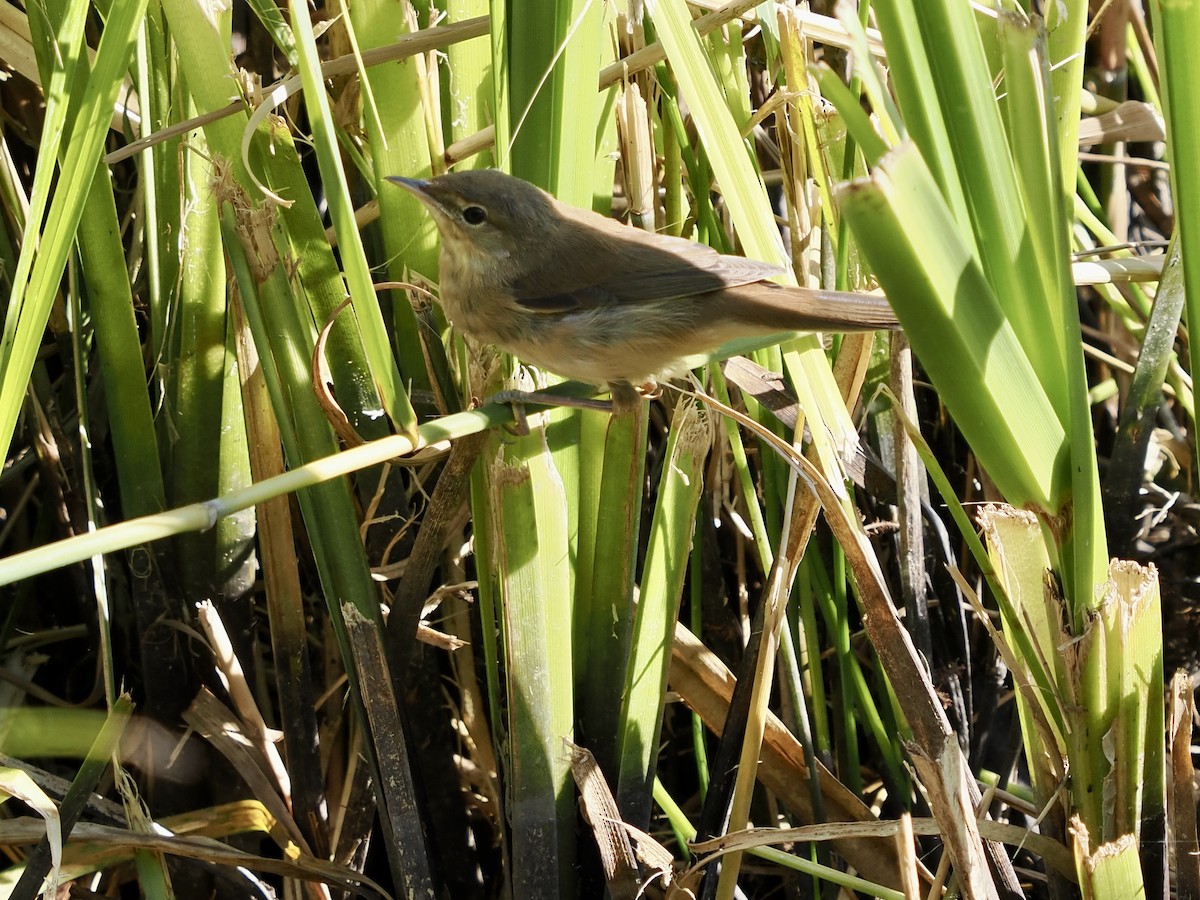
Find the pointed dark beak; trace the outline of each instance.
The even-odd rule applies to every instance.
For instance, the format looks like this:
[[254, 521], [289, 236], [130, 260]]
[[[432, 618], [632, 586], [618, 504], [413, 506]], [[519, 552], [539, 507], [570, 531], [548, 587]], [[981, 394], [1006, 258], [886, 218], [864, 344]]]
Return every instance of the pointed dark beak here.
[[424, 180], [398, 176], [387, 176], [385, 179], [407, 190], [420, 198], [424, 198], [429, 196], [429, 191], [430, 183]]

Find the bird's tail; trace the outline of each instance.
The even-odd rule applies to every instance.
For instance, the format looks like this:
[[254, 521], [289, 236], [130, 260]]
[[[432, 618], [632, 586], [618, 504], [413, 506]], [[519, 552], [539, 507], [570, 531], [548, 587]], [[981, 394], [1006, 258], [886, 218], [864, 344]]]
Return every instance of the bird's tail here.
[[743, 322], [772, 330], [850, 332], [899, 329], [900, 325], [891, 307], [883, 296], [861, 293], [817, 290], [776, 285], [769, 282], [759, 282], [726, 289], [724, 293], [729, 296], [732, 313]]

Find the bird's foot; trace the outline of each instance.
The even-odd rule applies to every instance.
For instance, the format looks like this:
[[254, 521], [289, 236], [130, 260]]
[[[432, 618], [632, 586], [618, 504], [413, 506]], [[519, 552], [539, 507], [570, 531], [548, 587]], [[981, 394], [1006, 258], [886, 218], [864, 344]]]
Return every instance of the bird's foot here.
[[650, 400], [655, 400], [661, 397], [663, 393], [663, 387], [655, 380], [651, 379], [635, 388], [640, 398]]
[[497, 403], [510, 405], [513, 411], [514, 420], [509, 430], [517, 436], [529, 435], [530, 431], [525, 410], [525, 404], [533, 404], [543, 406], [559, 406], [608, 412], [614, 412], [614, 401], [566, 396], [546, 391], [505, 390], [497, 393], [488, 398], [484, 404]]
[[629, 382], [610, 382], [608, 386], [612, 396], [612, 411], [616, 414], [631, 412], [638, 410], [644, 400], [654, 400], [662, 395], [662, 387], [655, 379], [649, 379], [643, 383], [636, 385]]

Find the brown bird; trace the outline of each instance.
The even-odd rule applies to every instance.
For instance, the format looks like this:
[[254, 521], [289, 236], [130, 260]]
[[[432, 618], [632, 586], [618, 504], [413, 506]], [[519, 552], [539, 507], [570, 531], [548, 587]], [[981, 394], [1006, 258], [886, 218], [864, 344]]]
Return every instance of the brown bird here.
[[394, 177], [387, 179], [411, 191], [431, 212], [441, 235], [440, 300], [451, 323], [464, 334], [517, 355], [523, 361], [572, 379], [609, 387], [616, 411], [635, 408], [641, 398], [635, 386], [648, 386], [686, 371], [685, 359], [735, 339], [793, 331], [859, 331], [897, 328], [896, 318], [884, 299], [870, 295], [786, 287], [766, 281], [783, 270], [765, 263], [719, 253], [712, 248], [680, 238], [648, 233], [589, 211], [568, 206], [528, 182], [492, 169], [445, 174], [429, 180]]

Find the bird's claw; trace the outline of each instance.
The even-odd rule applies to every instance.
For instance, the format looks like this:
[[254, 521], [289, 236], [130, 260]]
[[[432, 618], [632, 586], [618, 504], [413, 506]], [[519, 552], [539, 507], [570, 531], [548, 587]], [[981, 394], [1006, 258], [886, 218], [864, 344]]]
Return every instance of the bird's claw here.
[[656, 381], [652, 380], [639, 385], [635, 388], [642, 398], [649, 400], [655, 400], [660, 398], [663, 394], [663, 386]]

